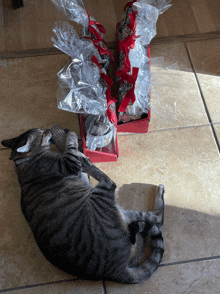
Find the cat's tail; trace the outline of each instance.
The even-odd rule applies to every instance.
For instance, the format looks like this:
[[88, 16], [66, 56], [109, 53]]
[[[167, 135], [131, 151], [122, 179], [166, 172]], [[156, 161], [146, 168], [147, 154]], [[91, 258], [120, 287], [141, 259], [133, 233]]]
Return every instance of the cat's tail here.
[[150, 278], [153, 273], [157, 270], [162, 259], [164, 251], [164, 243], [162, 234], [160, 228], [163, 223], [164, 215], [164, 186], [160, 185], [156, 196], [154, 213], [157, 216], [158, 222], [151, 222], [150, 219], [148, 223], [147, 221], [143, 233], [147, 235], [151, 238], [151, 255], [147, 258], [145, 262], [138, 266], [129, 268], [128, 266], [126, 269], [126, 274], [122, 277], [121, 282], [124, 283], [140, 283]]
[[120, 282], [125, 283], [139, 283], [143, 282], [151, 277], [151, 276], [157, 269], [162, 259], [164, 251], [164, 244], [162, 234], [160, 230], [157, 225], [154, 224], [150, 229], [148, 233], [151, 238], [151, 254], [144, 263], [136, 267], [128, 268], [126, 270], [126, 276], [120, 278], [122, 278]]

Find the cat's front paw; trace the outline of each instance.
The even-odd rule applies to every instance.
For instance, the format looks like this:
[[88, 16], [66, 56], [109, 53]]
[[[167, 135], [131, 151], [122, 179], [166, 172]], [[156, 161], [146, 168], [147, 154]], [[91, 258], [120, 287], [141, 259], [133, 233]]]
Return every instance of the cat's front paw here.
[[67, 149], [72, 147], [76, 149], [78, 149], [78, 136], [75, 132], [69, 131], [67, 135], [66, 144]]
[[85, 157], [82, 158], [82, 164], [83, 172], [89, 173], [88, 172], [91, 168], [92, 164], [93, 165], [89, 158], [85, 156]]
[[[78, 136], [76, 132], [72, 131], [68, 131], [67, 134], [67, 138], [75, 138], [78, 142]], [[66, 130], [67, 130], [67, 129], [66, 128]]]

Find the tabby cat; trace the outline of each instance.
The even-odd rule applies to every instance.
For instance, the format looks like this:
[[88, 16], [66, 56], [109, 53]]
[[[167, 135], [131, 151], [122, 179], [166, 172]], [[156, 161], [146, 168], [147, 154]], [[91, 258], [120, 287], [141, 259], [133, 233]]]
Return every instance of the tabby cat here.
[[[49, 130], [31, 129], [18, 137], [2, 141], [2, 145], [12, 149], [10, 160], [14, 160], [15, 167], [21, 187], [21, 209], [30, 226], [39, 247], [47, 260], [60, 269], [81, 279], [98, 280], [109, 280], [124, 283], [138, 283], [148, 279], [158, 267], [163, 255], [164, 249], [163, 237], [160, 228], [163, 224], [164, 206], [164, 188], [162, 184], [157, 189], [154, 212], [140, 212], [129, 210], [124, 210], [115, 203], [114, 196], [116, 187], [115, 183], [96, 167], [78, 149], [78, 139], [76, 133], [68, 131], [64, 153], [52, 152], [50, 146], [52, 135]], [[149, 236], [151, 240], [151, 255], [142, 264], [143, 248]], [[92, 187], [82, 172], [86, 173], [98, 181], [96, 186]]]

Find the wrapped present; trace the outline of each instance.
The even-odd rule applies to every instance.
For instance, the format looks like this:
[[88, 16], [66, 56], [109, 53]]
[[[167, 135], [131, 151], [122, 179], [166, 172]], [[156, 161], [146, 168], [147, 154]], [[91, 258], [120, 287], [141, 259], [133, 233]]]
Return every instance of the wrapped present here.
[[119, 48], [118, 69], [116, 73], [118, 86], [118, 123], [125, 123], [136, 120], [150, 118], [150, 91], [151, 87], [150, 62], [150, 56], [149, 45], [152, 39], [156, 34], [156, 24], [159, 14], [160, 14], [170, 7], [166, 0], [136, 0], [128, 3], [125, 7], [125, 11], [123, 19], [117, 26], [117, 40]]
[[82, 37], [80, 38], [73, 27], [69, 23], [63, 22], [56, 22], [54, 26], [53, 30], [57, 38], [52, 38], [54, 46], [70, 56], [70, 61], [58, 74], [59, 81], [58, 98], [58, 108], [76, 113], [83, 114], [84, 118], [84, 126], [85, 130], [87, 147], [92, 150], [96, 150], [96, 148], [101, 148], [115, 143], [117, 120], [116, 113], [115, 100], [111, 95], [112, 80], [108, 75], [109, 61], [113, 58], [110, 52], [107, 48], [104, 38], [105, 30], [103, 26], [97, 22], [94, 18], [90, 17], [81, 0], [52, 0], [59, 10], [63, 11], [68, 18], [82, 26]]

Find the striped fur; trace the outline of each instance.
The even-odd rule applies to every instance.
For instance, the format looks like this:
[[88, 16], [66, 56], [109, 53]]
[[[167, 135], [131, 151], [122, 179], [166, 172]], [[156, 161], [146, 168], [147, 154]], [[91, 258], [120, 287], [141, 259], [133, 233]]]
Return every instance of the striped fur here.
[[[107, 176], [91, 163], [89, 159], [79, 152], [77, 136], [74, 132], [69, 132], [67, 136], [66, 145], [64, 154], [52, 152], [49, 146], [51, 134], [48, 130], [32, 129], [16, 138], [2, 141], [3, 145], [12, 149], [11, 158], [15, 162], [16, 170], [21, 188], [21, 209], [32, 230], [37, 243], [44, 255], [53, 265], [70, 274], [75, 275], [82, 279], [101, 280], [110, 280], [122, 283], [139, 283], [149, 278], [158, 267], [163, 255], [164, 247], [163, 239], [160, 229], [163, 223], [164, 202], [163, 197], [165, 188], [160, 184], [156, 195], [155, 208], [154, 212], [141, 212], [124, 210], [115, 203], [114, 196], [116, 185]], [[147, 260], [141, 263], [145, 242], [149, 236], [151, 240], [151, 255]], [[97, 187], [91, 187], [82, 176], [82, 171], [95, 178], [98, 182]]]

